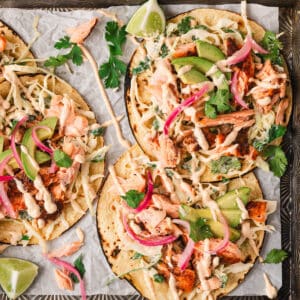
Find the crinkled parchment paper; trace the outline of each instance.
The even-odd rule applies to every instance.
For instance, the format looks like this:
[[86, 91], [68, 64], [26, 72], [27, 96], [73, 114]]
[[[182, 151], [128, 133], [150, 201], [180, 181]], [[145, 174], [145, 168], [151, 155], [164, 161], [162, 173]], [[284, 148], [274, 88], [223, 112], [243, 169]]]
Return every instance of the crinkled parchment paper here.
[[[88, 20], [93, 16], [99, 16], [99, 22], [86, 43], [99, 64], [107, 60], [108, 56], [108, 51], [104, 37], [104, 28], [108, 19], [99, 15], [96, 10], [77, 10], [65, 12], [53, 10], [34, 10], [0, 9], [0, 18], [14, 29], [28, 42], [33, 38], [33, 22], [35, 15], [40, 17], [38, 28], [41, 35], [34, 44], [32, 49], [37, 58], [47, 58], [51, 55], [57, 55], [57, 51], [53, 46], [57, 40], [65, 35], [65, 28], [73, 27], [84, 21]], [[86, 269], [85, 280], [88, 294], [119, 294], [126, 295], [137, 293], [125, 280], [117, 280], [108, 287], [105, 282], [113, 276], [100, 247], [96, 226], [96, 219], [88, 213], [80, 222], [56, 241], [49, 243], [50, 249], [67, 243], [76, 239], [75, 228], [78, 227], [82, 228], [86, 235], [86, 242], [83, 248], [68, 261], [73, 261], [82, 252]], [[57, 69], [57, 73], [77, 89], [91, 106], [100, 123], [110, 119], [97, 87], [94, 76], [91, 71], [90, 65], [86, 62], [80, 68], [72, 65], [73, 75], [63, 66]], [[27, 293], [32, 295], [61, 294], [70, 294], [58, 289], [54, 280], [53, 266], [42, 257], [41, 250], [37, 245], [31, 247], [10, 247], [5, 251], [4, 256], [12, 256], [31, 260], [40, 266], [39, 276]], [[282, 282], [281, 265], [269, 265], [257, 264], [252, 270], [240, 286], [231, 295], [258, 295], [265, 294], [263, 271], [268, 273], [272, 282], [279, 288]], [[278, 31], [278, 8], [249, 4], [248, 9], [248, 16], [257, 21], [269, 30]], [[125, 113], [125, 108], [123, 96], [123, 87], [117, 91], [108, 90], [110, 100], [117, 115], [125, 115], [121, 123], [123, 133], [130, 141], [134, 142]], [[280, 223], [280, 215], [279, 210], [267, 220], [269, 224], [273, 224], [278, 232], [271, 234], [266, 234], [262, 253], [263, 257], [271, 248], [281, 248]], [[264, 193], [265, 199], [279, 200], [279, 180], [268, 173], [257, 171]], [[105, 143], [111, 145], [107, 164], [114, 163], [124, 150], [117, 142], [114, 128], [110, 126], [105, 135]], [[199, 7], [199, 5], [168, 5], [163, 8], [169, 17], [191, 9]], [[137, 7], [121, 6], [108, 9], [116, 13], [126, 23]], [[127, 63], [132, 55], [135, 46], [128, 40], [125, 47], [123, 60]], [[222, 5], [213, 7], [240, 12], [240, 5]], [[79, 294], [78, 285], [72, 294]]]

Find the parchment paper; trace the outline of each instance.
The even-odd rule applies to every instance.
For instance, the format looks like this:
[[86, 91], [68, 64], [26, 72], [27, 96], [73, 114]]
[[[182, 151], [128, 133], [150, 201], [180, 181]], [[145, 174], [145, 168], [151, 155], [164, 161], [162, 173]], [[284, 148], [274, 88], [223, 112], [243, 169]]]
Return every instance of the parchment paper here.
[[[108, 51], [104, 37], [104, 27], [108, 19], [99, 15], [96, 10], [78, 10], [66, 12], [55, 10], [36, 10], [0, 9], [0, 18], [14, 29], [28, 42], [33, 38], [33, 30], [32, 26], [34, 17], [39, 15], [40, 19], [38, 29], [41, 35], [32, 48], [35, 55], [39, 58], [47, 58], [51, 55], [55, 56], [58, 52], [53, 46], [56, 41], [65, 35], [65, 28], [73, 27], [84, 21], [88, 20], [93, 16], [99, 16], [99, 22], [86, 43], [99, 64], [107, 60], [108, 56]], [[83, 248], [68, 261], [72, 262], [81, 252], [84, 256], [84, 262], [86, 269], [85, 280], [88, 294], [113, 294], [126, 295], [137, 293], [125, 280], [118, 280], [106, 287], [106, 281], [113, 276], [100, 247], [96, 226], [96, 218], [87, 214], [79, 223], [54, 242], [49, 243], [50, 249], [67, 243], [76, 239], [75, 228], [78, 227], [82, 228], [86, 235], [86, 242]], [[39, 276], [27, 293], [31, 295], [62, 294], [79, 294], [78, 284], [74, 292], [60, 291], [55, 283], [52, 265], [41, 256], [41, 249], [37, 246], [23, 248], [19, 247], [10, 247], [5, 251], [4, 256], [12, 256], [31, 260], [40, 266]], [[57, 73], [75, 87], [84, 97], [91, 106], [100, 123], [110, 119], [97, 88], [94, 76], [87, 61], [80, 67], [72, 66], [73, 74], [69, 73], [64, 66], [57, 69]], [[257, 264], [239, 287], [231, 295], [260, 295], [265, 294], [262, 270], [268, 273], [272, 282], [279, 289], [282, 283], [281, 265], [269, 265]], [[278, 28], [278, 8], [249, 4], [248, 9], [248, 16], [257, 21], [268, 29], [277, 32]], [[264, 192], [265, 199], [278, 200], [279, 208], [279, 180], [270, 174], [260, 170], [256, 172], [258, 176]], [[276, 226], [277, 232], [272, 234], [266, 234], [262, 254], [263, 258], [271, 248], [281, 248], [280, 221], [280, 214], [278, 209], [277, 213], [268, 218], [268, 223]], [[107, 165], [115, 162], [119, 156], [124, 150], [121, 145], [117, 143], [114, 128], [110, 126], [105, 135], [105, 143], [112, 145], [108, 155]], [[123, 87], [117, 91], [108, 90], [110, 100], [117, 115], [125, 115], [125, 108], [123, 96]], [[167, 16], [171, 16], [201, 6], [197, 5], [165, 5], [164, 9]], [[121, 6], [108, 9], [116, 13], [126, 23], [137, 7]], [[121, 123], [124, 135], [133, 143], [135, 142], [129, 127], [126, 116]], [[124, 48], [123, 60], [127, 63], [135, 47], [128, 40]], [[218, 5], [213, 7], [240, 12], [240, 5]]]

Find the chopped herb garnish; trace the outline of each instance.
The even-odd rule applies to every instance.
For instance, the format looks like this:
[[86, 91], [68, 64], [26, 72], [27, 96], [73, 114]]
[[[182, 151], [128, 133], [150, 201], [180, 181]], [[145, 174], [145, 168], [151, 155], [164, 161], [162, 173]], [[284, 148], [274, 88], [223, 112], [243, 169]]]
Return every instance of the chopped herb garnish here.
[[177, 28], [178, 34], [184, 34], [188, 32], [190, 29], [191, 31], [191, 21], [192, 17], [190, 16], [186, 16], [188, 17], [185, 17], [178, 23]]
[[197, 25], [193, 28], [198, 29], [208, 30], [208, 27], [204, 25]]
[[210, 99], [209, 100], [205, 102], [205, 115], [208, 117], [213, 119], [216, 118], [218, 113], [226, 113], [231, 111], [232, 109], [230, 102], [231, 95], [229, 91], [224, 89], [222, 90], [220, 89], [215, 92], [211, 93]]
[[264, 149], [263, 155], [267, 158], [267, 161], [270, 167], [270, 169], [274, 174], [275, 176], [280, 177], [285, 173], [287, 166], [288, 162], [284, 152], [283, 151], [280, 146], [275, 146], [271, 145]]
[[26, 210], [20, 210], [19, 212], [19, 216], [22, 220], [26, 220], [31, 221], [32, 219], [32, 218], [28, 213]]
[[135, 260], [139, 259], [143, 257], [143, 254], [136, 252], [135, 252], [133, 256], [132, 255], [131, 259]]
[[169, 51], [169, 50], [165, 43], [161, 46], [160, 55], [163, 59], [164, 58], [168, 55]]
[[106, 88], [115, 88], [119, 87], [120, 83], [120, 77], [125, 74], [126, 70], [126, 64], [122, 61], [117, 58], [123, 54], [122, 47], [126, 40], [126, 35], [125, 26], [119, 27], [118, 23], [114, 21], [109, 21], [111, 22], [107, 22], [105, 29], [106, 30], [105, 34], [105, 38], [108, 44], [110, 54], [108, 62], [101, 65], [99, 69], [99, 76], [104, 79], [104, 83]]
[[215, 174], [219, 173], [222, 174], [226, 174], [230, 171], [234, 170], [238, 170], [241, 168], [241, 164], [240, 160], [236, 157], [226, 156], [222, 156], [220, 159], [216, 160], [212, 160], [210, 164], [212, 173]]
[[165, 168], [166, 175], [170, 178], [172, 178], [174, 174], [172, 170], [167, 168]]
[[227, 183], [231, 180], [229, 178], [222, 177], [222, 183]]
[[190, 238], [195, 242], [197, 242], [204, 239], [213, 237], [213, 233], [212, 233], [210, 228], [208, 224], [207, 226], [207, 220], [203, 218], [200, 218], [195, 221], [196, 222], [190, 221]]
[[221, 288], [225, 288], [228, 281], [228, 275], [224, 274], [221, 275], [217, 277], [220, 279], [221, 283]]
[[183, 162], [187, 162], [191, 160], [192, 158], [192, 156], [191, 155], [187, 155], [187, 156], [183, 158]]
[[103, 162], [104, 161], [104, 157], [103, 154], [98, 154], [100, 155], [97, 155], [93, 158], [92, 158], [91, 162]]
[[21, 241], [29, 241], [29, 239], [30, 239], [28, 235], [23, 235], [21, 239]]
[[156, 164], [152, 163], [147, 163], [147, 164], [150, 168], [154, 169], [158, 166]]
[[71, 167], [73, 161], [68, 154], [67, 154], [61, 150], [57, 149], [54, 151], [53, 158], [57, 166], [67, 168]]
[[272, 63], [279, 65], [282, 65], [283, 61], [281, 56], [280, 51], [283, 47], [282, 44], [276, 36], [276, 34], [270, 31], [266, 31], [262, 40], [261, 45], [270, 53], [261, 55], [264, 60], [265, 61], [269, 59], [270, 59]]
[[98, 128], [88, 131], [95, 136], [103, 136], [105, 132], [105, 128], [103, 127], [98, 127]]
[[[83, 263], [83, 255], [81, 254], [74, 262], [74, 266], [77, 270], [79, 273], [81, 277], [82, 279], [85, 273], [86, 272], [85, 267]], [[79, 280], [75, 274], [71, 273], [71, 279], [72, 279], [74, 283], [79, 283]]]
[[157, 273], [153, 275], [153, 278], [155, 282], [160, 283], [164, 282], [164, 276], [160, 274]]
[[126, 194], [121, 196], [121, 198], [125, 200], [128, 203], [126, 204], [132, 208], [137, 208], [145, 196], [145, 194], [136, 190], [130, 190], [126, 192]]
[[66, 54], [60, 54], [55, 57], [51, 56], [48, 60], [45, 61], [44, 65], [47, 67], [56, 67], [60, 66], [64, 64], [69, 60], [71, 60], [74, 64], [78, 66], [81, 65], [83, 61], [83, 57], [82, 52], [80, 48], [77, 44], [73, 43], [70, 42], [70, 38], [67, 36], [65, 36], [55, 43], [54, 47], [57, 49], [66, 49], [71, 48], [71, 50]]
[[272, 249], [267, 255], [264, 261], [264, 263], [272, 263], [276, 264], [280, 263], [288, 257], [288, 253], [285, 251], [281, 249]]
[[155, 131], [159, 131], [160, 127], [160, 126], [159, 122], [157, 118], [156, 117], [153, 121], [152, 125]]
[[234, 31], [232, 29], [224, 27], [222, 27], [222, 31], [226, 33], [234, 33]]
[[133, 75], [137, 75], [137, 74], [141, 73], [150, 68], [150, 60], [147, 56], [145, 60], [146, 61], [140, 61], [139, 65], [136, 67], [132, 69], [132, 73]]

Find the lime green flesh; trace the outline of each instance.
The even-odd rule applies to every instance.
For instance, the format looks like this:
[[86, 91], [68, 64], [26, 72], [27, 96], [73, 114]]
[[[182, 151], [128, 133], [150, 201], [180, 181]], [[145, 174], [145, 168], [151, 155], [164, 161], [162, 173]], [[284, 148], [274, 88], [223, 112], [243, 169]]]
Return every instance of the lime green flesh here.
[[[224, 226], [222, 223], [212, 220], [207, 220], [207, 224], [210, 227], [211, 231], [215, 237], [220, 238], [224, 238]], [[240, 233], [238, 230], [231, 228], [230, 229], [230, 241], [234, 242], [240, 238]]]
[[225, 59], [225, 56], [223, 52], [217, 47], [207, 42], [199, 40], [197, 40], [196, 43], [197, 52], [199, 57], [207, 59], [215, 63], [216, 62]]
[[6, 294], [10, 299], [15, 299], [26, 291], [31, 285], [38, 273], [38, 266], [28, 261], [23, 260], [14, 258], [0, 258], [0, 284], [2, 288]]
[[[38, 126], [45, 126], [49, 128], [51, 130], [41, 129], [37, 130], [37, 134], [38, 138], [42, 141], [48, 139], [52, 137], [54, 133], [58, 119], [55, 117], [50, 117], [45, 119], [38, 124]], [[36, 147], [36, 145], [32, 137], [32, 129], [30, 128], [31, 129], [27, 129], [23, 137], [22, 141], [22, 145], [26, 147], [28, 152], [31, 157], [35, 157]], [[35, 179], [37, 175], [37, 171], [35, 167], [33, 166], [31, 161], [29, 157], [23, 152], [21, 152], [21, 158], [25, 173], [31, 180]]]
[[[191, 65], [197, 69], [200, 73], [206, 74], [214, 65], [214, 63], [204, 58], [192, 56], [187, 57], [177, 58], [172, 60], [172, 64], [176, 67], [181, 67], [187, 65]], [[217, 79], [224, 75], [220, 70], [218, 70], [213, 74], [209, 76], [214, 80], [218, 80]], [[222, 90], [228, 90], [229, 88], [227, 80], [226, 81], [225, 76], [223, 81], [218, 88]]]
[[[186, 205], [182, 205], [182, 209], [180, 211], [182, 216], [183, 214], [185, 219], [196, 221], [199, 218], [209, 219], [212, 220], [213, 218], [211, 211], [207, 208], [196, 209], [188, 206]], [[237, 227], [241, 222], [241, 216], [242, 212], [238, 209], [224, 209], [226, 210], [221, 210], [222, 213], [231, 227]]]
[[221, 210], [222, 209], [239, 209], [237, 202], [237, 198], [241, 199], [241, 200], [245, 206], [249, 202], [250, 192], [251, 192], [250, 188], [246, 187], [241, 187], [241, 188], [234, 190], [231, 191], [220, 197], [216, 199], [216, 201]]
[[150, 0], [141, 6], [134, 14], [130, 20], [126, 28], [127, 32], [138, 37], [147, 37], [152, 36], [155, 34], [160, 34], [164, 31], [165, 25], [165, 19], [163, 13], [158, 4], [156, 0]]
[[[192, 67], [189, 71], [179, 76], [181, 80], [184, 84], [196, 84], [202, 82], [209, 81], [209, 80], [205, 75], [200, 72], [194, 67]], [[177, 65], [175, 65], [175, 68], [177, 72], [181, 68]]]
[[3, 152], [4, 142], [4, 137], [2, 136], [0, 136], [0, 153]]

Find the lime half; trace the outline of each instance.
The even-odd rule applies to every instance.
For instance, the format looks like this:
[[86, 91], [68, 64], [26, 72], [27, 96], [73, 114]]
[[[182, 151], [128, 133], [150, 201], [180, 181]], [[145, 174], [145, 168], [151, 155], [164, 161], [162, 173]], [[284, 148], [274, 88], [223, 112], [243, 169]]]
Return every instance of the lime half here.
[[149, 0], [141, 6], [134, 14], [127, 25], [126, 30], [129, 33], [137, 37], [151, 37], [156, 36], [164, 32], [165, 27], [165, 23], [166, 23], [164, 14], [157, 2], [157, 0]]
[[10, 299], [15, 299], [27, 290], [30, 286], [37, 275], [38, 271], [38, 266], [28, 261], [23, 260], [14, 258], [0, 258], [0, 284], [4, 291]]

